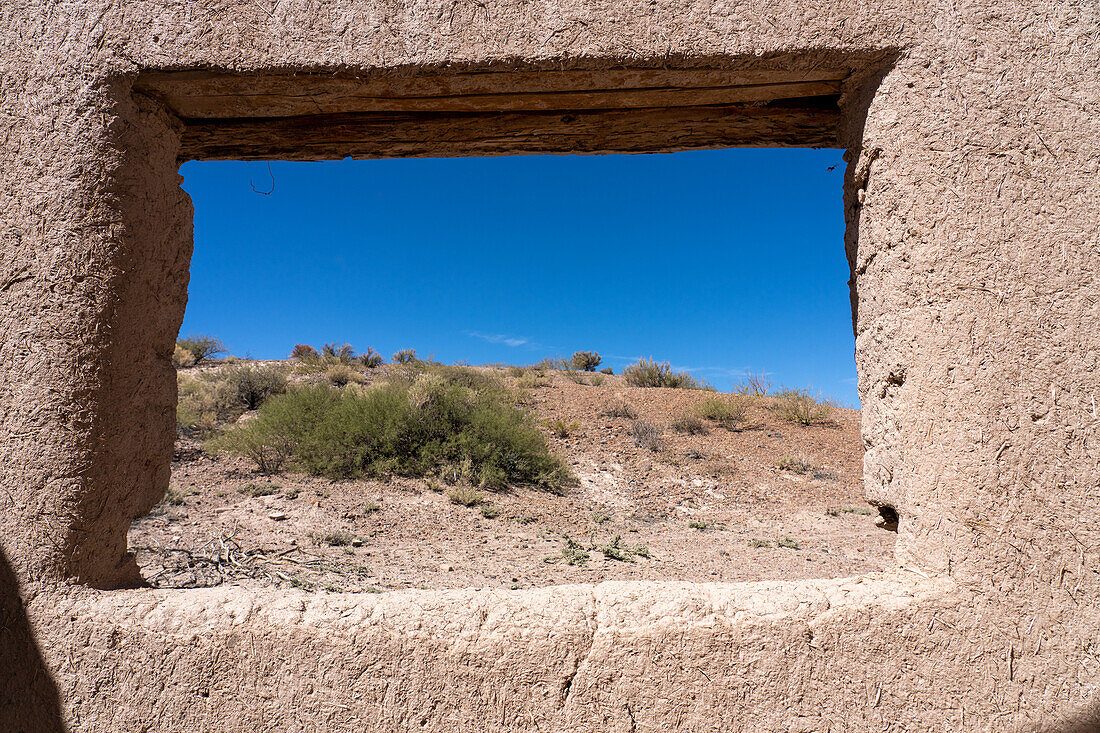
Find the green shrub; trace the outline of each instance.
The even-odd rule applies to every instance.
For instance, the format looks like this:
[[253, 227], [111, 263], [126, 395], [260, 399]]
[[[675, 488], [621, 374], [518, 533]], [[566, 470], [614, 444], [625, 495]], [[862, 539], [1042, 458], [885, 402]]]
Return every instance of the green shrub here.
[[194, 358], [193, 364], [197, 365], [210, 358], [220, 354], [226, 353], [227, 349], [219, 339], [206, 335], [193, 335], [177, 341], [177, 347], [191, 354]]
[[602, 360], [598, 352], [580, 351], [573, 353], [569, 361], [569, 365], [575, 370], [584, 371], [595, 371], [600, 364]]
[[408, 364], [416, 362], [417, 358], [415, 349], [404, 349], [397, 352], [392, 355], [392, 361], [397, 364]]
[[700, 389], [700, 385], [696, 379], [686, 372], [674, 372], [668, 362], [658, 363], [652, 360], [643, 358], [633, 365], [626, 367], [623, 371], [623, 376], [627, 384], [639, 387], [656, 387], [671, 388]]
[[274, 365], [255, 366], [247, 365], [235, 365], [223, 370], [221, 376], [229, 393], [235, 396], [239, 404], [248, 410], [258, 409], [269, 397], [286, 392], [287, 380], [283, 370]]
[[605, 381], [605, 377], [601, 374], [597, 374], [590, 377], [589, 384], [592, 386], [598, 387], [602, 385]]
[[827, 402], [819, 400], [804, 390], [787, 388], [777, 393], [771, 408], [779, 418], [790, 422], [807, 426], [824, 422], [828, 419], [831, 413], [831, 407]]
[[609, 366], [608, 366], [601, 369], [600, 368], [600, 373], [602, 374], [609, 375], [613, 375], [614, 373], [613, 368]]
[[492, 504], [485, 503], [480, 506], [480, 512], [483, 517], [487, 519], [494, 519], [500, 516], [500, 510]]
[[598, 548], [606, 558], [620, 561], [633, 562], [636, 556], [649, 557], [649, 551], [647, 546], [641, 544], [635, 545], [630, 545], [623, 542], [621, 535], [615, 535], [613, 539], [604, 545]]
[[696, 435], [697, 434], [709, 434], [709, 429], [699, 418], [691, 416], [683, 416], [674, 420], [670, 425], [673, 431], [680, 433]]
[[366, 352], [357, 357], [359, 363], [364, 367], [370, 369], [376, 368], [384, 363], [384, 360], [382, 356], [373, 350], [373, 348], [368, 347]]
[[705, 400], [697, 404], [693, 409], [699, 416], [717, 423], [731, 430], [735, 429], [745, 421], [748, 409], [748, 400], [743, 397], [736, 396], [731, 398], [713, 397]]
[[557, 493], [576, 480], [565, 463], [551, 453], [532, 416], [512, 405], [509, 395], [495, 379], [469, 369], [422, 364], [416, 369], [361, 390], [335, 390], [325, 386], [300, 387], [265, 403], [256, 419], [232, 428], [212, 444], [214, 448], [241, 453], [270, 466], [276, 458], [290, 456], [306, 472], [335, 479], [391, 475], [426, 476], [437, 473], [468, 481], [482, 488], [499, 489], [511, 484], [526, 484]]

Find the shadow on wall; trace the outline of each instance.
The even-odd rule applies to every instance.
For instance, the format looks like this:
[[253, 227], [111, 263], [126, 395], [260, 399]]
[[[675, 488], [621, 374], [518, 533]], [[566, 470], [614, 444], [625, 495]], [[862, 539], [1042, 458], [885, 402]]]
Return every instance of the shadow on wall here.
[[36, 643], [19, 591], [18, 581], [2, 549], [0, 549], [0, 730], [15, 733], [60, 733], [65, 731], [61, 713], [59, 693]]

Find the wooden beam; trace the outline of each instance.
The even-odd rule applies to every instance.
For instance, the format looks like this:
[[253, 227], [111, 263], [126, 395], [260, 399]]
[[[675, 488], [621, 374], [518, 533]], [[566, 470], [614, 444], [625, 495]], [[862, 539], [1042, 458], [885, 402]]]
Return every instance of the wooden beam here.
[[640, 153], [741, 146], [796, 147], [835, 147], [840, 111], [823, 108], [728, 106], [558, 112], [455, 113], [415, 112], [339, 114], [259, 119], [188, 119], [182, 141], [181, 160], [261, 160], [265, 159], [302, 160], [338, 159], [349, 156], [363, 158], [481, 156], [560, 153]]
[[759, 71], [635, 69], [595, 71], [483, 72], [461, 74], [359, 77], [315, 75], [231, 75], [206, 72], [159, 72], [140, 75], [134, 89], [162, 101], [180, 117], [216, 119], [295, 116], [360, 112], [414, 112], [543, 111], [727, 105], [839, 94], [845, 70]]

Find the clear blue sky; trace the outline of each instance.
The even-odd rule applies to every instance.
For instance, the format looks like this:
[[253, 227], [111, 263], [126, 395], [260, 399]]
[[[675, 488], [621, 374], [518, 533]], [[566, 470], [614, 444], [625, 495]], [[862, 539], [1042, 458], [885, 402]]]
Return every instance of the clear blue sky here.
[[349, 342], [359, 351], [370, 345], [385, 355], [407, 347], [442, 361], [528, 363], [582, 349], [598, 351], [615, 371], [643, 355], [666, 360], [725, 391], [747, 370], [766, 370], [777, 384], [805, 387], [858, 406], [843, 238], [841, 151], [740, 149], [637, 156], [528, 156], [497, 158], [379, 160], [271, 164], [275, 189], [265, 197], [273, 182], [266, 163], [213, 162], [185, 164], [181, 171], [195, 206], [195, 251], [183, 334], [208, 333], [221, 337], [238, 357], [285, 358], [295, 343]]

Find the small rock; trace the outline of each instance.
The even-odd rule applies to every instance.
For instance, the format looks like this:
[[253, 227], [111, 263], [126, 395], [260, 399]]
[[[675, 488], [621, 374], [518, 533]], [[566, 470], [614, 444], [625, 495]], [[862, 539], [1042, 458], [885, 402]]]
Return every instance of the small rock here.
[[454, 566], [449, 564], [444, 563], [439, 565], [439, 570], [442, 572], [454, 572]]
[[364, 544], [362, 539], [358, 538], [354, 538], [351, 542], [352, 547], [360, 547]]
[[273, 512], [268, 514], [268, 518], [275, 521], [282, 521], [287, 519], [288, 515], [282, 512]]

